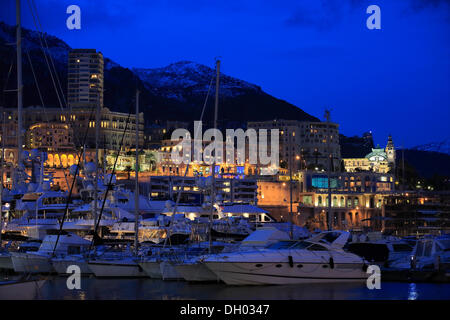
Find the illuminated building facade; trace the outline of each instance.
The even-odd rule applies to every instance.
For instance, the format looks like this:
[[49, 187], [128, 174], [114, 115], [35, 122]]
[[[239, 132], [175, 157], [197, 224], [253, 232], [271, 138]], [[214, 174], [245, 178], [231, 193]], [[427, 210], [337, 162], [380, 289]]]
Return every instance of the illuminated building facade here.
[[26, 147], [31, 149], [38, 148], [44, 148], [48, 151], [64, 149], [72, 149], [74, 148], [72, 131], [67, 124], [57, 123], [38, 123], [30, 126], [26, 133]]
[[247, 127], [257, 130], [262, 129], [279, 129], [280, 137], [279, 144], [280, 150], [279, 156], [281, 168], [290, 168], [291, 165], [294, 171], [305, 169], [328, 169], [329, 161], [328, 161], [330, 153], [332, 157], [332, 171], [339, 171], [341, 158], [339, 140], [339, 126], [335, 123], [302, 121], [292, 120], [272, 120], [274, 121], [248, 122]]
[[[382, 226], [382, 214], [383, 200], [385, 196], [392, 194], [394, 187], [394, 177], [390, 174], [384, 174], [372, 172], [342, 172], [331, 175], [331, 206], [332, 212], [333, 228], [340, 229], [356, 229], [366, 227], [370, 227], [376, 230], [381, 230]], [[309, 226], [311, 228], [326, 228], [326, 220], [329, 203], [328, 194], [328, 177], [326, 173], [304, 171], [299, 173], [299, 187], [300, 191], [297, 218], [300, 224]]]
[[391, 136], [389, 136], [387, 144], [385, 148], [372, 148], [372, 151], [363, 158], [344, 158], [343, 160], [345, 169], [347, 172], [370, 171], [382, 173], [394, 172], [396, 156], [395, 148]]
[[[151, 176], [148, 189], [150, 198], [154, 200], [169, 200], [176, 201], [178, 190], [182, 185], [183, 191], [181, 195], [181, 202], [185, 202], [201, 204], [203, 201], [203, 196], [202, 191], [198, 186], [197, 181], [195, 177], [165, 176]], [[221, 196], [224, 202], [257, 204], [257, 182], [253, 179], [236, 179], [216, 178], [216, 194]]]
[[[192, 157], [188, 157], [191, 153], [193, 156], [195, 140], [191, 140], [191, 149], [188, 153], [183, 163], [177, 164], [172, 160], [172, 152], [177, 152], [181, 156], [183, 156], [183, 151], [182, 146], [179, 145], [182, 140], [163, 140], [162, 145], [158, 154], [157, 173], [163, 175], [184, 175], [186, 170], [186, 165], [189, 161], [189, 166], [187, 176], [207, 176], [211, 175], [211, 165], [207, 163], [209, 160], [209, 155], [202, 155], [202, 161], [197, 161]], [[227, 178], [243, 178], [248, 175], [252, 175], [255, 169], [253, 165], [250, 165], [246, 159], [246, 163], [236, 163], [237, 155], [237, 150], [234, 148], [234, 164], [229, 164], [225, 162], [226, 152], [227, 152], [225, 143], [224, 142], [223, 151], [223, 157], [218, 156], [215, 168], [215, 172], [218, 177]], [[197, 140], [197, 143], [202, 146], [202, 150], [212, 142], [210, 141], [201, 141]]]
[[[24, 128], [34, 128], [35, 125], [48, 126], [52, 126], [69, 125], [69, 131], [76, 133], [70, 141], [76, 149], [84, 145], [88, 148], [95, 148], [95, 113], [92, 108], [83, 107], [73, 108], [71, 113], [67, 110], [62, 110], [59, 108], [45, 108], [34, 106], [24, 108], [23, 116]], [[135, 133], [136, 125], [135, 116], [128, 117], [128, 114], [110, 111], [107, 107], [101, 108], [100, 123], [100, 136], [99, 147], [103, 149], [114, 150], [118, 150], [126, 126], [126, 129], [122, 146], [122, 150], [135, 149]], [[0, 113], [4, 112], [7, 118], [13, 121], [13, 129], [9, 121], [7, 125], [7, 130], [10, 129], [13, 134], [16, 130], [17, 126], [17, 108], [0, 108]], [[144, 116], [141, 112], [139, 115], [139, 145], [143, 147], [144, 139]], [[14, 137], [14, 139], [9, 139], [10, 146], [16, 146], [18, 138]], [[86, 140], [83, 138], [87, 130]]]

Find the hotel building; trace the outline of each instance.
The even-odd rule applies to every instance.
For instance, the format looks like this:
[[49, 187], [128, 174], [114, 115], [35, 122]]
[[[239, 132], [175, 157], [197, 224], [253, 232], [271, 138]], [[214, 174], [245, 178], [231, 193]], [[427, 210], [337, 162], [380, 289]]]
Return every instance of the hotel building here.
[[257, 130], [262, 129], [279, 129], [279, 150], [280, 167], [288, 169], [292, 167], [293, 172], [308, 168], [314, 170], [314, 168], [328, 170], [329, 162], [329, 155], [332, 155], [332, 171], [339, 171], [341, 158], [339, 140], [339, 127], [337, 123], [321, 122], [315, 122], [292, 120], [274, 120], [272, 121], [248, 122], [247, 127]]

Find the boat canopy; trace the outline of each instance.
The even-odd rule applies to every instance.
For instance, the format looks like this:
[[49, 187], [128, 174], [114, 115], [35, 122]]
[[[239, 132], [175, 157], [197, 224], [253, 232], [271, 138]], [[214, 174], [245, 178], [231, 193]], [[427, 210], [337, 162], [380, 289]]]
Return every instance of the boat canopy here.
[[241, 246], [265, 246], [278, 241], [283, 240], [289, 240], [289, 235], [285, 232], [281, 231], [274, 227], [264, 227], [256, 230], [243, 240]]

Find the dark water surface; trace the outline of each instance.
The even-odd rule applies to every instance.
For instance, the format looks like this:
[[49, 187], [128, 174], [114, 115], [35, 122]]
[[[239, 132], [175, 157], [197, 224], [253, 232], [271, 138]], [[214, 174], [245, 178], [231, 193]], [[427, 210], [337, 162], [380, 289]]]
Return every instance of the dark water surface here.
[[[199, 300], [219, 299], [223, 300], [242, 299], [262, 300], [266, 299], [297, 300], [305, 299], [322, 300], [348, 300], [360, 299], [367, 300], [411, 300], [438, 299], [450, 300], [450, 284], [414, 283], [382, 282], [380, 290], [370, 290], [363, 284], [358, 283], [354, 284], [350, 283], [289, 285], [283, 286], [249, 286], [239, 287], [222, 284], [192, 284], [181, 281], [166, 281], [143, 278], [139, 279], [98, 279], [94, 277], [82, 277], [80, 290], [69, 290], [66, 285], [67, 277], [55, 276], [49, 278], [38, 291], [32, 294], [28, 292], [15, 292], [13, 296], [6, 295], [6, 299], [48, 299], [52, 300], [67, 299], [85, 300], [106, 299], [147, 299], [172, 300], [176, 299]], [[5, 298], [5, 292], [1, 295]]]

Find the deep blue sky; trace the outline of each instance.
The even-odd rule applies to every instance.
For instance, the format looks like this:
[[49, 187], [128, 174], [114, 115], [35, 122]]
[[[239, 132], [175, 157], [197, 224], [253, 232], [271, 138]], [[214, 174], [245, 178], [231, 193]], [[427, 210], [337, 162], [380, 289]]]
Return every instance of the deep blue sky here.
[[[95, 48], [124, 67], [159, 67], [181, 60], [190, 60], [212, 66], [216, 56], [222, 56], [222, 69], [224, 73], [259, 85], [268, 93], [297, 105], [307, 112], [321, 118], [325, 108], [332, 108], [332, 121], [340, 123], [342, 134], [359, 135], [372, 129], [376, 143], [384, 145], [388, 134], [392, 133], [395, 145], [407, 147], [450, 138], [449, 122], [450, 118], [450, 0], [226, 0], [152, 0], [148, 1], [78, 0], [35, 0], [44, 30], [59, 37], [75, 48]], [[69, 31], [66, 27], [66, 7], [74, 3], [81, 7], [81, 31]], [[382, 30], [367, 30], [366, 25], [366, 7], [372, 3], [381, 7]], [[1, 0], [0, 19], [14, 25], [15, 0]], [[34, 28], [28, 6], [28, 0], [22, 0], [24, 27]]]

